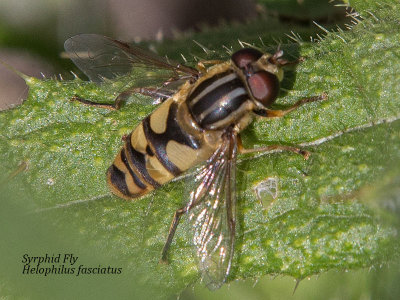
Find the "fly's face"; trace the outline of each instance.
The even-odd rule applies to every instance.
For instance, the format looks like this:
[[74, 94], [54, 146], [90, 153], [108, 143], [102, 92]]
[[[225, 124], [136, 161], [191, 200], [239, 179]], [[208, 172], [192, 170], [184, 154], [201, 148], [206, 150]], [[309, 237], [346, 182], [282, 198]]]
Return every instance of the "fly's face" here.
[[279, 92], [280, 82], [283, 78], [283, 71], [280, 62], [280, 58], [283, 53], [279, 51], [273, 55], [268, 54], [264, 54], [253, 48], [244, 48], [234, 53], [231, 58], [233, 64], [237, 71], [241, 76], [247, 87], [250, 98], [253, 100], [256, 107], [261, 109], [269, 107], [276, 99]]

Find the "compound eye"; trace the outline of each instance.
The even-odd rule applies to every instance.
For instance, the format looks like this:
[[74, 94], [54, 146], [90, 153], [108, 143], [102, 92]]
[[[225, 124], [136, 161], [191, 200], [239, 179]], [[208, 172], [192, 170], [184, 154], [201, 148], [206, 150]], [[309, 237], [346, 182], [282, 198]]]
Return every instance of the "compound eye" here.
[[255, 49], [251, 48], [244, 48], [242, 49], [237, 51], [233, 54], [231, 58], [235, 65], [240, 68], [247, 68], [248, 65], [258, 60], [263, 54], [259, 51]]
[[249, 88], [254, 99], [260, 102], [266, 107], [272, 104], [276, 99], [278, 95], [279, 91], [279, 81], [277, 77], [273, 74], [269, 72], [265, 71], [260, 71], [251, 75], [247, 80]]

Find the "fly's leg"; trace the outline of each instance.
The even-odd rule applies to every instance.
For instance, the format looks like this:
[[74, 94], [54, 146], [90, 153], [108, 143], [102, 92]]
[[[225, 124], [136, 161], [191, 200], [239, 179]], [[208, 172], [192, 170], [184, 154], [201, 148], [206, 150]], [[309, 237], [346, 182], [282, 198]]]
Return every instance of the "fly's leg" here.
[[[253, 112], [258, 115], [267, 118], [271, 118], [282, 117], [304, 104], [312, 102], [319, 101], [327, 99], [327, 94], [323, 93], [322, 95], [308, 98], [305, 98], [298, 101], [290, 107], [284, 110], [273, 110], [265, 108], [261, 109], [258, 109]], [[303, 156], [303, 158], [307, 160], [310, 156], [310, 152], [297, 147], [282, 145], [273, 145], [264, 147], [249, 149], [243, 147], [241, 139], [239, 134], [238, 139], [238, 149], [240, 153], [268, 152], [275, 151], [287, 151], [295, 153]], [[257, 195], [257, 197], [260, 202], [263, 207], [264, 205], [261, 199]]]
[[[141, 94], [145, 96], [149, 96], [156, 100], [152, 103], [154, 104], [158, 104], [163, 102], [170, 98], [172, 95], [173, 97], [173, 92], [165, 89], [157, 88], [136, 88], [131, 91], [129, 91], [130, 94], [135, 93]], [[120, 94], [117, 98], [118, 98], [122, 95]]]
[[[327, 99], [327, 94], [323, 93], [322, 95], [313, 97], [305, 98], [298, 101], [290, 107], [284, 110], [275, 110], [264, 108], [258, 109], [253, 111], [258, 115], [267, 118], [273, 118], [282, 117], [291, 112], [300, 106], [304, 104]], [[310, 154], [309, 152], [296, 147], [281, 145], [274, 145], [252, 149], [245, 149], [242, 144], [240, 137], [238, 135], [238, 148], [240, 153], [266, 152], [277, 151], [287, 151], [302, 155], [306, 159], [308, 159]]]
[[172, 92], [168, 90], [164, 90], [157, 88], [137, 88], [133, 90], [129, 93], [137, 93], [141, 94], [145, 96], [150, 96], [156, 98], [162, 98], [163, 102], [164, 101], [169, 98], [173, 95], [173, 92]]
[[[260, 152], [284, 151], [292, 152], [296, 154], [302, 155], [305, 160], [309, 159], [310, 154], [311, 153], [307, 151], [297, 147], [282, 145], [273, 145], [262, 147], [250, 149], [246, 149], [242, 144], [242, 141], [240, 135], [238, 135], [238, 151], [243, 154], [249, 153]], [[266, 208], [263, 202], [261, 197], [256, 193], [256, 196], [258, 200], [263, 208]], [[273, 201], [277, 199], [273, 197]], [[269, 204], [270, 207], [273, 204]]]
[[287, 66], [293, 66], [299, 64], [299, 63], [304, 61], [304, 58], [302, 57], [299, 58], [293, 61], [289, 61], [285, 59], [279, 58], [276, 60], [276, 64], [282, 67]]
[[116, 110], [119, 109], [119, 105], [116, 102], [112, 104], [108, 104], [100, 103], [84, 99], [76, 95], [69, 100], [72, 101], [76, 101], [81, 103], [85, 105], [101, 108], [112, 110]]
[[126, 99], [134, 93], [141, 94], [145, 96], [150, 96], [162, 102], [169, 98], [173, 94], [169, 91], [152, 88], [134, 88], [136, 89], [127, 90], [119, 94], [116, 98], [113, 104], [108, 104], [100, 103], [89, 100], [84, 99], [76, 95], [71, 98], [71, 101], [77, 101], [83, 104], [96, 107], [103, 108], [111, 110], [118, 110]]
[[213, 65], [220, 64], [224, 62], [223, 60], [205, 60], [203, 61], [199, 61], [197, 64], [197, 69], [200, 70], [201, 73], [205, 74], [207, 71], [206, 65]]
[[199, 61], [198, 64], [198, 65], [200, 64], [204, 66], [207, 65], [211, 65], [220, 64], [226, 61], [222, 60], [201, 60], [203, 61]]
[[291, 66], [296, 65], [301, 62], [304, 61], [304, 57], [301, 57], [293, 61], [289, 61], [285, 59], [282, 58], [283, 52], [282, 50], [278, 48], [278, 49], [269, 59], [270, 62], [281, 67], [287, 66]]
[[181, 64], [178, 64], [175, 69], [178, 71], [181, 71], [192, 75], [189, 76], [193, 77], [197, 77], [198, 75], [198, 70], [192, 67]]
[[290, 66], [295, 65], [305, 60], [303, 59], [305, 58], [301, 57], [293, 61], [289, 61], [280, 57], [283, 55], [283, 51], [279, 49], [278, 49], [273, 56], [270, 57], [270, 62], [274, 64], [281, 66], [279, 67]]
[[250, 149], [245, 148], [242, 144], [241, 138], [239, 134], [238, 139], [238, 149], [241, 154], [244, 154], [258, 152], [263, 152], [282, 151], [286, 151], [295, 153], [303, 156], [306, 160], [309, 158], [310, 154], [309, 152], [300, 148], [296, 147], [281, 145], [273, 145], [262, 147]]
[[159, 262], [159, 263], [163, 264], [167, 264], [168, 262], [167, 258], [167, 254], [171, 244], [178, 225], [181, 217], [184, 213], [186, 213], [188, 209], [188, 207], [184, 207], [177, 210], [176, 211], [170, 226], [169, 233], [165, 244], [163, 248], [161, 258]]
[[[313, 97], [305, 98], [298, 101], [293, 105], [285, 110], [275, 110], [264, 108], [258, 109], [253, 111], [258, 115], [267, 118], [273, 118], [282, 117], [291, 112], [300, 106], [304, 104], [327, 99], [327, 94], [323, 93], [322, 95]], [[306, 159], [308, 159], [310, 154], [309, 152], [296, 147], [281, 145], [274, 145], [252, 149], [247, 149], [243, 147], [240, 136], [238, 136], [238, 148], [239, 152], [243, 154], [247, 153], [260, 152], [283, 151], [287, 151], [302, 155]]]
[[201, 199], [201, 197], [189, 205], [176, 210], [172, 221], [170, 227], [167, 239], [162, 251], [161, 259], [160, 259], [159, 263], [163, 264], [167, 264], [168, 262], [167, 255], [178, 225], [180, 220], [181, 216], [189, 211], [200, 203], [199, 199]]
[[[175, 75], [170, 78], [163, 83], [164, 88], [165, 87], [174, 82], [178, 80], [187, 80], [191, 83], [193, 83], [199, 78], [200, 74], [198, 69], [181, 64], [178, 64], [175, 68]], [[178, 72], [183, 72], [188, 74], [184, 75]]]
[[274, 110], [265, 108], [254, 110], [254, 113], [258, 115], [263, 117], [268, 118], [282, 117], [296, 109], [300, 106], [304, 104], [319, 101], [326, 100], [328, 97], [326, 93], [324, 93], [321, 95], [302, 99], [298, 101], [293, 105], [286, 109], [282, 110]]

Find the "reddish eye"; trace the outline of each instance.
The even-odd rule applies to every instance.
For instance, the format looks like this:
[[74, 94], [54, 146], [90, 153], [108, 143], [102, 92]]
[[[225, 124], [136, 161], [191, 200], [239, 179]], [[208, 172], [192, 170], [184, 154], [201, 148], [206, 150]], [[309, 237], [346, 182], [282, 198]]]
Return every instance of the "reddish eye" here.
[[279, 91], [279, 81], [277, 77], [273, 74], [269, 72], [265, 71], [259, 71], [249, 76], [247, 80], [249, 88], [254, 99], [262, 103], [266, 107], [270, 105], [274, 102], [278, 95]]
[[261, 52], [252, 48], [244, 48], [234, 53], [231, 58], [235, 65], [240, 68], [245, 68], [251, 63], [256, 61], [262, 56]]

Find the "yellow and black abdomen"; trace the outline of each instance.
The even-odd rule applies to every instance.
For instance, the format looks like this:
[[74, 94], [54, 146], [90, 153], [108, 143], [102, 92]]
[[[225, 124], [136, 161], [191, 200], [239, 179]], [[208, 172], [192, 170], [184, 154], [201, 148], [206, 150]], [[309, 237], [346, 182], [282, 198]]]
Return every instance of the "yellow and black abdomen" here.
[[126, 139], [125, 144], [107, 172], [107, 180], [112, 192], [118, 196], [127, 199], [137, 198], [161, 186], [190, 168], [208, 159], [220, 145], [222, 135], [227, 127], [240, 124], [248, 124], [247, 118], [249, 103], [249, 97], [240, 77], [231, 69], [229, 64], [221, 64], [199, 79], [193, 84], [186, 82], [176, 94], [164, 102], [150, 115], [142, 121], [139, 125]]
[[186, 107], [184, 103], [177, 103], [175, 96], [164, 102], [154, 112], [141, 122], [137, 128], [126, 137], [125, 144], [115, 159], [112, 165], [107, 172], [107, 180], [112, 192], [118, 196], [127, 199], [131, 199], [139, 197], [159, 187], [182, 173], [188, 169], [205, 160], [212, 154], [213, 150], [208, 146], [204, 144], [204, 137], [201, 130], [197, 130], [194, 128], [188, 128], [187, 121], [182, 120], [181, 116], [188, 116], [187, 112], [183, 111]]

